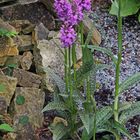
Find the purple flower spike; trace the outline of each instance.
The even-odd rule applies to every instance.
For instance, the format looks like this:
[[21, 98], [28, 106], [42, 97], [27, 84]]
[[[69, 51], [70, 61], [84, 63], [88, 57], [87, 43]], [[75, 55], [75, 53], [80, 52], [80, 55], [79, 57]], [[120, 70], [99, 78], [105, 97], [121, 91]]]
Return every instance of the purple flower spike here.
[[91, 9], [91, 0], [82, 0], [81, 3], [82, 8], [83, 6], [83, 10], [88, 11]]
[[63, 25], [60, 30], [61, 38], [60, 37], [62, 44], [63, 42], [62, 47], [64, 48], [71, 47], [74, 42], [75, 42], [76, 38], [76, 33], [73, 27], [72, 26], [66, 27], [68, 26]]

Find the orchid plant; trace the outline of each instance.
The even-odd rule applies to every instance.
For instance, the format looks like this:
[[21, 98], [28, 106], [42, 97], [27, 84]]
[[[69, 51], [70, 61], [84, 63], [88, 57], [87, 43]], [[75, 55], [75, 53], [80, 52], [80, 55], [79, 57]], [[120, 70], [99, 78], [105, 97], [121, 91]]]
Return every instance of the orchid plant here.
[[[126, 121], [136, 115], [140, 114], [140, 101], [133, 104], [128, 103], [120, 104], [119, 101], [119, 96], [123, 91], [128, 89], [131, 86], [140, 81], [140, 72], [130, 77], [125, 81], [123, 81], [121, 85], [119, 80], [120, 74], [120, 67], [122, 56], [122, 18], [120, 12], [121, 8], [121, 0], [117, 1], [119, 6], [118, 15], [118, 58], [114, 57], [113, 53], [108, 49], [104, 48], [94, 45], [90, 45], [90, 43], [92, 28], [85, 39], [82, 19], [85, 18], [85, 14], [91, 10], [91, 0], [54, 0], [54, 7], [59, 19], [62, 21], [62, 25], [60, 31], [61, 36], [60, 39], [62, 43], [62, 49], [64, 49], [64, 56], [65, 76], [64, 81], [49, 68], [45, 68], [46, 72], [48, 72], [57, 85], [54, 95], [54, 100], [45, 106], [45, 108], [41, 111], [57, 110], [58, 116], [62, 118], [58, 121], [55, 121], [51, 124], [50, 129], [53, 134], [53, 140], [66, 140], [70, 138], [74, 140], [96, 140], [96, 134], [101, 132], [101, 139], [108, 140], [112, 139], [112, 137], [117, 140], [121, 140], [121, 133], [125, 135], [130, 139], [133, 139], [124, 126]], [[96, 107], [96, 102], [94, 97], [94, 93], [96, 90], [96, 73], [98, 70], [102, 70], [106, 68], [110, 68], [110, 66], [103, 64], [95, 64], [94, 54], [93, 56], [95, 50], [107, 54], [112, 60], [116, 69], [115, 92], [114, 105], [104, 107], [100, 108]], [[78, 45], [81, 46], [82, 54], [82, 65], [78, 70], [75, 66], [77, 61], [76, 52], [76, 48]], [[103, 135], [102, 136], [102, 132], [110, 132]]]

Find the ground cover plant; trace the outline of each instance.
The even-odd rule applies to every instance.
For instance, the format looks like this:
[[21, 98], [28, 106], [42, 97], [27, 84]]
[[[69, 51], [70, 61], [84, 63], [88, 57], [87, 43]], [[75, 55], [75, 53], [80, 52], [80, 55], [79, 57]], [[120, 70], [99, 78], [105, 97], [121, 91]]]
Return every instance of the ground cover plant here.
[[[86, 13], [90, 11], [91, 5], [91, 0], [84, 1], [72, 0], [73, 1], [63, 0], [55, 0], [54, 7], [60, 20], [62, 21], [62, 26], [60, 31], [61, 35], [62, 46], [64, 50], [64, 56], [65, 76], [63, 80], [50, 69], [48, 68], [44, 68], [49, 74], [55, 82], [57, 86], [55, 90], [54, 97], [53, 101], [48, 104], [42, 111], [56, 110], [60, 121], [54, 120], [50, 126], [50, 130], [52, 131], [54, 140], [67, 139], [72, 138], [70, 139], [89, 140], [91, 139], [96, 140], [97, 138], [96, 136], [99, 132], [101, 135], [101, 139], [108, 140], [113, 139], [120, 140], [124, 134], [130, 139], [134, 139], [129, 133], [125, 127], [125, 123], [131, 118], [139, 114], [140, 114], [140, 102], [131, 103], [127, 102], [123, 103], [123, 104], [119, 102], [119, 97], [124, 91], [128, 89], [133, 85], [140, 82], [140, 74], [139, 72], [133, 75], [120, 83], [120, 67], [122, 60], [122, 19], [123, 15], [120, 13], [124, 10], [122, 7], [123, 3], [122, 0], [115, 1], [118, 7], [117, 13], [118, 27], [118, 54], [117, 59], [110, 50], [94, 45], [90, 45], [91, 33], [90, 31], [86, 38], [83, 33], [83, 24], [82, 22], [83, 18], [86, 18]], [[96, 89], [96, 72], [99, 70], [103, 70], [111, 67], [115, 67], [115, 79], [114, 100], [114, 104], [100, 108], [96, 107], [96, 102], [94, 96]], [[111, 58], [114, 64], [111, 66], [104, 64], [95, 64], [94, 53], [95, 50], [107, 54]], [[76, 46], [80, 46], [82, 50], [82, 66], [77, 70], [76, 64], [77, 60], [76, 55]]]

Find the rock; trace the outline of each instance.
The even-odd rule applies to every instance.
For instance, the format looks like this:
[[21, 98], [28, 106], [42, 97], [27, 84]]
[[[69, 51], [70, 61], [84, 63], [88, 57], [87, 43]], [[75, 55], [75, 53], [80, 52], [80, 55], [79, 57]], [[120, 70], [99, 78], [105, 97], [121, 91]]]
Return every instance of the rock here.
[[11, 32], [16, 32], [16, 29], [7, 22], [3, 21], [0, 17], [0, 28], [4, 29]]
[[19, 4], [23, 4], [21, 5], [27, 4], [34, 3], [38, 1], [39, 0], [19, 0]]
[[12, 21], [9, 21], [9, 24], [13, 26], [16, 30], [16, 32], [20, 33], [21, 32], [25, 33], [23, 34], [28, 34], [32, 32], [34, 29], [34, 25], [30, 22], [27, 20], [16, 20]]
[[47, 39], [48, 38], [49, 30], [42, 24], [44, 23], [40, 23], [38, 26], [36, 26], [32, 35], [32, 37], [34, 44], [37, 44], [37, 41], [40, 40]]
[[[18, 51], [17, 46], [19, 45], [13, 38], [5, 36], [0, 36], [0, 57], [11, 56], [13, 56], [18, 55]], [[0, 28], [3, 30], [11, 32], [16, 32], [15, 28], [8, 23], [3, 21], [3, 20], [0, 19]]]
[[3, 99], [4, 97], [5, 102], [6, 100], [6, 105], [9, 106], [11, 100], [14, 94], [14, 92], [16, 88], [17, 83], [17, 79], [12, 77], [6, 76], [2, 74], [0, 74], [0, 83], [2, 90], [1, 92], [0, 90], [0, 95]]
[[0, 4], [8, 2], [18, 1], [16, 0], [0, 0]]
[[50, 31], [48, 35], [48, 39], [52, 39], [56, 37], [57, 37], [58, 33], [59, 32], [54, 31]]
[[7, 61], [7, 57], [3, 56], [5, 57], [0, 57], [0, 66], [4, 66], [6, 61]]
[[7, 113], [7, 104], [4, 98], [2, 97], [0, 97], [0, 115]]
[[[45, 96], [44, 92], [37, 88], [36, 88], [18, 87], [17, 86], [15, 94], [14, 103], [15, 113], [13, 119], [14, 126], [15, 128], [18, 132], [16, 140], [36, 140], [35, 133], [36, 129], [42, 126], [43, 118], [43, 113], [41, 113], [41, 111], [43, 108]], [[19, 104], [18, 100], [19, 98], [20, 97], [24, 98], [24, 100], [23, 104]]]
[[18, 4], [22, 5], [21, 4], [23, 5], [25, 4], [34, 3], [38, 1], [39, 0], [1, 0], [0, 2], [2, 10], [4, 8], [12, 7], [10, 6], [20, 5]]
[[84, 27], [84, 32], [86, 36], [87, 36], [90, 31], [92, 30], [92, 36], [91, 40], [92, 44], [100, 45], [101, 41], [101, 35], [94, 25], [92, 21], [89, 17], [85, 16], [83, 21]]
[[18, 47], [19, 51], [19, 52], [30, 51], [28, 50], [33, 50], [32, 37], [31, 35], [20, 35], [21, 42], [22, 42], [20, 46]]
[[1, 44], [0, 49], [0, 57], [9, 56], [16, 56], [20, 53], [19, 52], [17, 48], [17, 46], [18, 45], [14, 44], [14, 40], [12, 38], [8, 38], [4, 36], [2, 37], [0, 37], [0, 46]]
[[22, 87], [32, 87], [39, 88], [40, 84], [41, 84], [41, 80], [42, 80], [41, 76], [38, 75], [24, 70], [22, 69], [14, 69], [13, 72], [13, 77], [16, 77], [18, 81], [18, 83], [17, 84]]
[[42, 2], [50, 12], [54, 15], [56, 15], [55, 11], [54, 13], [53, 3], [54, 5], [54, 0], [40, 0], [40, 2]]
[[63, 74], [63, 55], [61, 51], [58, 46], [57, 46], [53, 40], [47, 41], [49, 40], [40, 40], [42, 41], [38, 41], [38, 45], [34, 48], [33, 55], [34, 53], [34, 59], [37, 73], [43, 77], [43, 79], [45, 87], [47, 87], [48, 90], [53, 91], [53, 85], [51, 81], [50, 83], [50, 77], [49, 79], [48, 72], [47, 74], [44, 70], [44, 68], [48, 67], [52, 68], [54, 72], [62, 76]]
[[[50, 79], [47, 72], [43, 69], [48, 67], [52, 68], [52, 70], [62, 78], [63, 78], [64, 70], [64, 59], [63, 52], [64, 54], [64, 49], [61, 48], [60, 36], [59, 32], [54, 32], [54, 31], [50, 33], [49, 31], [49, 35], [53, 38], [49, 40], [36, 40], [37, 44], [38, 45], [35, 45], [33, 52], [35, 65], [36, 67], [36, 72], [43, 77], [43, 84], [45, 87], [43, 88], [47, 88], [49, 91], [53, 91], [54, 85], [52, 81], [51, 83], [51, 77]], [[80, 59], [82, 55], [81, 50], [81, 49], [78, 45], [77, 48], [77, 59]], [[39, 38], [35, 38], [37, 39]]]
[[32, 64], [33, 55], [32, 54], [29, 50], [28, 52], [24, 52], [22, 58], [21, 56], [20, 62], [22, 69], [27, 70], [29, 70]]
[[5, 64], [5, 67], [9, 67], [16, 68], [20, 66], [20, 60], [22, 56], [20, 55], [12, 57], [7, 57], [7, 60]]

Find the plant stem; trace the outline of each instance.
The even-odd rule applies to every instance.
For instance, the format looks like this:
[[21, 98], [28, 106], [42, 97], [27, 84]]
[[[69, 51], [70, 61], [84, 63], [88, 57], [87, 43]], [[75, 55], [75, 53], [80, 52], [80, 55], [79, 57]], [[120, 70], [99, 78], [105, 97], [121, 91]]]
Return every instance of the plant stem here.
[[68, 57], [67, 48], [65, 48], [65, 53], [64, 57], [65, 65], [65, 76], [66, 90], [67, 95], [68, 93]]
[[93, 130], [93, 140], [96, 140], [96, 102], [93, 94], [93, 97], [91, 94], [91, 100], [93, 104], [94, 108], [94, 122], [93, 127], [94, 125]]
[[68, 53], [68, 57], [69, 61], [68, 59], [69, 63], [69, 83], [70, 97], [70, 104], [73, 109], [73, 104], [72, 106], [73, 102], [72, 100], [73, 92], [73, 88], [71, 76], [71, 48], [69, 48]]
[[[81, 45], [83, 45], [84, 45], [84, 35], [83, 31], [84, 33], [83, 28], [83, 22], [81, 22], [80, 25], [80, 31], [81, 35], [80, 33], [81, 39]], [[83, 46], [82, 47], [82, 61], [84, 64], [84, 58], [85, 54], [84, 56], [84, 50]]]
[[119, 122], [118, 121], [118, 112], [119, 98], [119, 88], [120, 74], [120, 67], [122, 59], [122, 24], [121, 9], [121, 0], [119, 0], [119, 4], [118, 19], [118, 59], [116, 67], [116, 71], [115, 84], [115, 95], [114, 110], [114, 117], [115, 121]]
[[90, 84], [89, 75], [86, 80], [87, 84], [87, 102], [89, 103], [91, 101], [90, 97], [91, 99], [90, 94]]
[[77, 80], [76, 71], [76, 67], [75, 69], [76, 61], [76, 50], [75, 46], [76, 48], [75, 43], [72, 48], [72, 59], [73, 63], [74, 77], [74, 83], [76, 86], [76, 78]]

